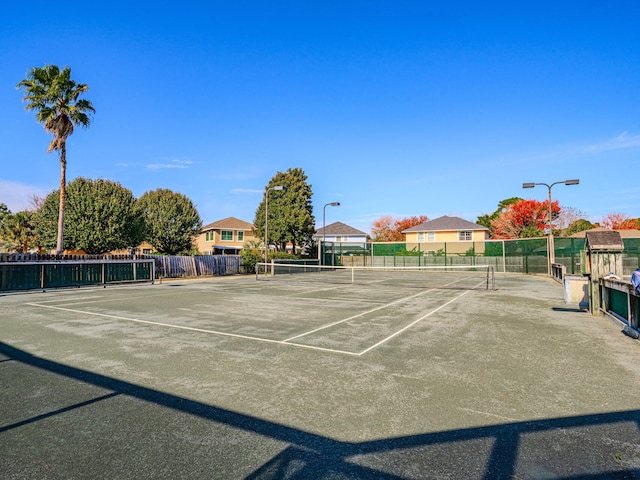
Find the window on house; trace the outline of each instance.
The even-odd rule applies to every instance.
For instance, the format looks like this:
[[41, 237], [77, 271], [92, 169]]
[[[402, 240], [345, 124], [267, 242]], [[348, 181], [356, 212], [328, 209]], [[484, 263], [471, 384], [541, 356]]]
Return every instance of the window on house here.
[[435, 232], [427, 232], [427, 242], [433, 243], [434, 241], [435, 243]]
[[240, 242], [244, 241], [244, 232], [242, 231], [238, 231], [237, 234], [237, 240]]
[[227, 230], [222, 230], [221, 233], [221, 240], [224, 241], [233, 241], [233, 231]]
[[152, 254], [152, 249], [150, 248], [144, 248], [143, 250], [143, 254], [145, 255], [149, 255]]
[[417, 241], [420, 242], [425, 242], [425, 233], [423, 232], [421, 232], [417, 234]]
[[472, 232], [470, 231], [459, 231], [459, 241], [471, 241], [472, 239]]

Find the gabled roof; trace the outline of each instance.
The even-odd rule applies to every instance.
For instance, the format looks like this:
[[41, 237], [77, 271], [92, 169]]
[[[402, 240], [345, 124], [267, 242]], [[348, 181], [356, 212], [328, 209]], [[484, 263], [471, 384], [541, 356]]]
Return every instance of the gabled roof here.
[[586, 245], [589, 250], [596, 251], [621, 251], [625, 248], [621, 237], [618, 231], [608, 230], [606, 231], [591, 231], [586, 233]]
[[249, 223], [234, 217], [227, 217], [227, 218], [213, 222], [203, 227], [202, 231], [217, 229], [240, 230], [253, 230], [253, 225]]
[[414, 232], [439, 231], [479, 230], [488, 231], [488, 228], [458, 217], [445, 216], [440, 217], [423, 223], [405, 230], [401, 233]]
[[317, 229], [315, 235], [320, 236], [324, 235], [361, 236], [366, 236], [366, 233], [355, 228], [345, 224], [341, 222], [336, 222], [329, 225], [326, 225], [326, 227]]

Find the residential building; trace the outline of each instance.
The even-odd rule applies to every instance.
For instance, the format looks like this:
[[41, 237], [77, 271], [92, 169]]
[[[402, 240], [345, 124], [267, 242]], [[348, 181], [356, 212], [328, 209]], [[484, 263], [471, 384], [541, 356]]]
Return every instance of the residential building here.
[[434, 251], [443, 250], [450, 253], [464, 254], [472, 248], [478, 253], [484, 252], [484, 242], [489, 239], [489, 228], [454, 216], [442, 216], [402, 231], [406, 237], [407, 248], [409, 249], [409, 244], [419, 244], [419, 249], [423, 251]]
[[245, 244], [256, 239], [253, 233], [253, 225], [249, 223], [234, 217], [229, 217], [204, 226], [200, 234], [194, 242], [197, 249], [204, 254], [238, 254]]
[[336, 222], [319, 229], [317, 229], [313, 237], [316, 241], [322, 241], [340, 243], [367, 243], [367, 234], [364, 232], [341, 222]]

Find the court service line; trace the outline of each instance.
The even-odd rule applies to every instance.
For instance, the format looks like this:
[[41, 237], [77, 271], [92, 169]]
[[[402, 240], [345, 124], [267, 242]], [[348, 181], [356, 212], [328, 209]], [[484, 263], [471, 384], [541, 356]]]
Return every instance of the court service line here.
[[44, 305], [36, 303], [27, 303], [27, 305], [64, 311], [81, 314], [90, 315], [120, 320], [165, 327], [211, 334], [230, 337], [276, 344], [282, 344], [292, 346], [324, 351], [351, 355], [355, 356], [359, 355], [358, 353], [334, 349], [294, 343], [287, 343], [280, 340], [276, 340], [239, 334], [235, 334], [193, 327], [182, 326], [160, 322], [151, 321], [100, 313], [83, 311], [50, 305]]
[[443, 308], [456, 301], [462, 297], [470, 292], [472, 290], [468, 290], [457, 296], [440, 306], [424, 315], [391, 335], [382, 340], [359, 353], [359, 355], [363, 355], [372, 350], [394, 338], [423, 320], [434, 314]]
[[[281, 341], [285, 343], [298, 338], [303, 337], [334, 326], [374, 312], [383, 309], [387, 308], [397, 303], [405, 301], [439, 289], [444, 287], [435, 287], [406, 297], [398, 299], [386, 304], [377, 307], [364, 312], [362, 312], [344, 319], [328, 324], [298, 335], [297, 335]], [[445, 287], [461, 281], [460, 279], [444, 285]]]

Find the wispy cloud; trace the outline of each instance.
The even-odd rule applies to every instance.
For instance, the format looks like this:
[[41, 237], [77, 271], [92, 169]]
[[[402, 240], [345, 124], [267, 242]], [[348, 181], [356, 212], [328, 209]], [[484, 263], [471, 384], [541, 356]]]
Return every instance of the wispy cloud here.
[[614, 150], [640, 147], [640, 135], [630, 135], [628, 131], [624, 131], [612, 139], [590, 145], [585, 148], [586, 151], [595, 153]]
[[188, 160], [175, 159], [168, 163], [163, 163], [147, 164], [147, 168], [150, 170], [155, 171], [163, 169], [185, 169], [189, 167], [194, 162]]
[[594, 143], [572, 143], [557, 146], [533, 153], [523, 153], [522, 155], [507, 159], [503, 158], [489, 162], [487, 166], [491, 165], [495, 166], [508, 164], [512, 165], [517, 164], [527, 164], [532, 162], [545, 163], [555, 162], [559, 159], [579, 159], [588, 154], [598, 154], [626, 149], [640, 148], [640, 135], [629, 134], [627, 130], [612, 138]]

